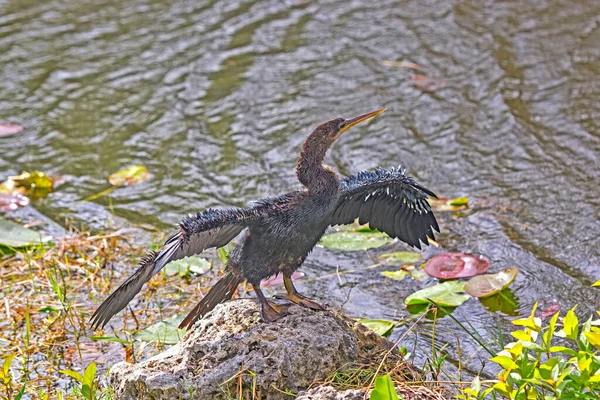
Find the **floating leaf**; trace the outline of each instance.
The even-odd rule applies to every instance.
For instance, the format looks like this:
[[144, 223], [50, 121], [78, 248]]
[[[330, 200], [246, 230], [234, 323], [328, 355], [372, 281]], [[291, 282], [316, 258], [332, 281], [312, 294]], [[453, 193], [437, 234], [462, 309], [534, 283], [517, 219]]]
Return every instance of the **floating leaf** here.
[[399, 400], [395, 390], [394, 385], [389, 374], [383, 376], [378, 376], [375, 381], [375, 386], [374, 390], [370, 393], [370, 400]]
[[16, 134], [22, 131], [23, 127], [19, 125], [2, 122], [0, 122], [0, 137], [5, 136]]
[[53, 190], [54, 182], [54, 178], [50, 177], [43, 172], [39, 171], [27, 172], [25, 171], [20, 174], [15, 176], [9, 176], [0, 186], [0, 193], [18, 195], [16, 194], [26, 195], [30, 198], [39, 198], [44, 197]]
[[453, 212], [463, 210], [468, 208], [468, 197], [460, 197], [451, 199], [447, 198], [427, 198], [433, 210], [438, 212], [447, 211]]
[[340, 231], [323, 236], [319, 244], [324, 247], [334, 249], [355, 251], [358, 250], [365, 250], [380, 247], [394, 242], [394, 240], [384, 233], [371, 231], [367, 232], [359, 231]]
[[423, 67], [417, 64], [411, 62], [403, 61], [397, 62], [399, 61], [394, 61], [384, 60], [381, 65], [395, 67], [409, 68], [414, 69], [423, 70]]
[[364, 319], [360, 318], [355, 320], [359, 322], [375, 332], [380, 335], [386, 337], [392, 332], [395, 326], [395, 322], [386, 320], [380, 320]]
[[138, 183], [144, 181], [149, 178], [149, 173], [148, 169], [144, 166], [139, 165], [135, 165], [124, 169], [109, 175], [108, 179], [111, 184], [115, 186], [129, 185]]
[[0, 193], [0, 210], [5, 211], [10, 211], [15, 210], [21, 207], [25, 207], [30, 202], [28, 198], [22, 195], [17, 193], [13, 194], [7, 193]]
[[380, 273], [384, 276], [392, 279], [401, 281], [402, 280], [408, 275], [408, 272], [404, 270], [400, 269], [401, 270], [393, 271], [383, 271]]
[[127, 340], [118, 337], [112, 336], [89, 336], [89, 339], [96, 341], [105, 341], [119, 343], [127, 346], [131, 345], [131, 342]]
[[488, 270], [490, 263], [489, 259], [480, 255], [468, 254], [460, 252], [450, 252], [436, 255], [429, 259], [425, 265], [425, 272], [431, 276], [441, 279], [445, 279], [469, 277], [483, 273]]
[[382, 263], [387, 264], [410, 264], [418, 261], [423, 258], [421, 253], [411, 252], [393, 252], [380, 255], [378, 258]]
[[0, 245], [11, 247], [21, 247], [34, 244], [38, 244], [41, 242], [46, 242], [52, 238], [47, 236], [42, 237], [42, 235], [37, 232], [27, 228], [25, 228], [13, 222], [0, 219]]
[[506, 269], [496, 274], [490, 274], [475, 276], [468, 281], [465, 289], [467, 293], [474, 297], [485, 297], [496, 293], [509, 286], [515, 278], [518, 272], [518, 268], [509, 268], [511, 269]]
[[[283, 276], [280, 272], [272, 277], [265, 279], [261, 281], [261, 287], [266, 287], [266, 288], [279, 286], [284, 284], [283, 277]], [[305, 276], [306, 275], [302, 272], [294, 271], [291, 276], [292, 280], [296, 280], [301, 278]]]
[[545, 300], [540, 302], [536, 311], [536, 316], [542, 319], [546, 318], [555, 314], [560, 311], [561, 305], [558, 301], [554, 300]]
[[470, 298], [470, 295], [464, 294], [466, 282], [457, 281], [448, 281], [420, 290], [408, 296], [405, 300], [406, 305], [428, 304], [432, 301], [441, 306], [452, 307], [456, 307], [460, 305]]
[[175, 344], [182, 338], [185, 333], [186, 329], [178, 329], [179, 323], [183, 320], [183, 316], [177, 316], [177, 315], [152, 325], [147, 328], [137, 332], [134, 336], [135, 339], [147, 342], [156, 342], [164, 344]]
[[513, 292], [508, 288], [506, 288], [501, 291], [492, 295], [485, 297], [479, 298], [481, 304], [485, 306], [490, 312], [501, 312], [505, 314], [510, 316], [514, 316], [518, 315], [519, 304]]
[[425, 75], [419, 74], [413, 74], [409, 76], [409, 82], [419, 89], [424, 92], [433, 92], [440, 89], [444, 88], [447, 84], [442, 80], [432, 78]]
[[164, 267], [165, 273], [170, 276], [175, 275], [187, 275], [188, 272], [192, 272], [200, 276], [210, 270], [211, 266], [210, 262], [204, 258], [195, 256], [191, 256], [189, 257], [185, 257], [179, 260], [176, 260], [169, 263]]

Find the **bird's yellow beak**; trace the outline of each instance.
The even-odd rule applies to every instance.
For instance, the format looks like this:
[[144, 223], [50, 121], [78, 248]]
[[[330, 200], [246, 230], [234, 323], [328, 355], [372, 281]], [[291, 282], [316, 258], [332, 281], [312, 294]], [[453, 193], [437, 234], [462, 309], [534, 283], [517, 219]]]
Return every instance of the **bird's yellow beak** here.
[[339, 134], [338, 132], [338, 136], [352, 127], [363, 122], [372, 118], [382, 113], [388, 109], [386, 108], [376, 111], [372, 112], [344, 121], [346, 122], [345, 126], [341, 128]]

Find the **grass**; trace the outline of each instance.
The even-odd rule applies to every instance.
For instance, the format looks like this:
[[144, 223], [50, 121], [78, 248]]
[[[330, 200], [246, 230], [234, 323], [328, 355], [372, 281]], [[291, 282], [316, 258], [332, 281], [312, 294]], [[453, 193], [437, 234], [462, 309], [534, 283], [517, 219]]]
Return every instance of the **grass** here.
[[[58, 398], [73, 399], [82, 397], [82, 384], [75, 383], [64, 371], [82, 373], [94, 359], [100, 378], [96, 380], [97, 398], [112, 399], [112, 392], [106, 389], [103, 375], [112, 359], [123, 358], [132, 361], [152, 355], [162, 350], [164, 346], [159, 344], [141, 344], [132, 340], [132, 333], [176, 313], [178, 307], [188, 307], [181, 304], [197, 299], [184, 295], [195, 291], [189, 287], [184, 290], [178, 277], [161, 274], [153, 279], [131, 305], [136, 308], [135, 316], [129, 311], [120, 314], [114, 319], [122, 322], [122, 330], [98, 333], [109, 340], [91, 340], [94, 333], [89, 330], [88, 319], [98, 305], [114, 288], [110, 282], [120, 282], [132, 271], [124, 266], [134, 267], [138, 259], [146, 252], [146, 248], [132, 245], [129, 238], [118, 232], [94, 235], [72, 229], [66, 236], [52, 243], [9, 252], [0, 258], [0, 365], [10, 358], [6, 374], [0, 368], [0, 398], [15, 399], [21, 391], [32, 398]], [[199, 278], [196, 284], [205, 286]]]

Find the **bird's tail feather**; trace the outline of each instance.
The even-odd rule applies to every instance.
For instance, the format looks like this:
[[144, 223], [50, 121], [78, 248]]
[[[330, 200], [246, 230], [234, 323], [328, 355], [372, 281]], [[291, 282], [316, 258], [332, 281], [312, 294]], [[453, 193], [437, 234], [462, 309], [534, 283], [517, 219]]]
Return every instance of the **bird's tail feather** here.
[[184, 319], [179, 326], [180, 329], [192, 326], [197, 320], [210, 311], [217, 305], [223, 302], [231, 299], [237, 287], [242, 281], [232, 273], [229, 272], [215, 284], [208, 293], [190, 313]]

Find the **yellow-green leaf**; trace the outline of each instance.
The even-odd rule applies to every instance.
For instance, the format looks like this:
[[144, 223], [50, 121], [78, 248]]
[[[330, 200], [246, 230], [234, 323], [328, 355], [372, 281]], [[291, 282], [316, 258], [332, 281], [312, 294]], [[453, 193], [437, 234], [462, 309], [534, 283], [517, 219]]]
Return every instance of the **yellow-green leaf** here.
[[117, 186], [135, 184], [146, 180], [150, 176], [148, 169], [144, 166], [139, 165], [135, 165], [124, 169], [109, 175], [108, 180], [112, 185]]
[[510, 357], [504, 356], [496, 356], [490, 359], [490, 360], [498, 364], [507, 370], [511, 370], [517, 367], [517, 365]]
[[576, 307], [572, 308], [574, 309], [569, 310], [563, 319], [563, 327], [566, 338], [573, 340], [577, 340], [579, 326], [578, 328], [578, 319], [574, 312]]
[[595, 348], [600, 349], [600, 333], [596, 332], [584, 332], [584, 334], [590, 344], [592, 344]]

